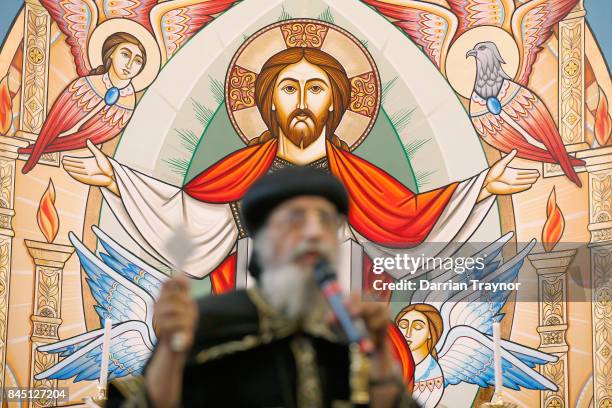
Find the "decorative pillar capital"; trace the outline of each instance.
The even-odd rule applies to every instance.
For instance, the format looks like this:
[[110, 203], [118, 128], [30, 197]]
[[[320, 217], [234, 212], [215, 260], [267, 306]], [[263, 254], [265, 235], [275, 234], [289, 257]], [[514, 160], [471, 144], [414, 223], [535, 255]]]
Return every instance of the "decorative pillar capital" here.
[[49, 243], [32, 240], [24, 240], [24, 242], [30, 255], [33, 259], [36, 266], [40, 266], [56, 268], [63, 268], [65, 264], [75, 250], [73, 246], [53, 243]]
[[0, 207], [0, 235], [10, 237], [14, 237], [14, 231], [12, 228], [12, 219], [15, 214], [15, 210], [8, 208], [4, 208]]
[[548, 252], [541, 252], [529, 254], [527, 257], [531, 262], [536, 270], [538, 277], [545, 277], [557, 274], [565, 274], [576, 253], [576, 249], [569, 249], [565, 250], [556, 250]]

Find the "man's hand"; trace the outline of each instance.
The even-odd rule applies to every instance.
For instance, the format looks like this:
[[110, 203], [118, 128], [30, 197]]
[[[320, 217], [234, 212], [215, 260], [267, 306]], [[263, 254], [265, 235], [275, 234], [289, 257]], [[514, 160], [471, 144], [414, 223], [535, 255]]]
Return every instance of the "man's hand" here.
[[[198, 313], [197, 305], [194, 299], [190, 295], [188, 278], [182, 275], [176, 277], [165, 282], [162, 287], [159, 297], [155, 304], [153, 320], [154, 326], [158, 339], [160, 345], [169, 346], [172, 351], [182, 353], [188, 352], [193, 344], [195, 330], [197, 325]], [[182, 344], [178, 345], [177, 338]]]
[[530, 188], [538, 179], [540, 175], [539, 171], [534, 169], [521, 169], [509, 167], [509, 164], [516, 155], [517, 151], [513, 149], [510, 153], [495, 163], [489, 170], [486, 176], [483, 187], [478, 199], [478, 202], [492, 195], [503, 195], [512, 194], [524, 191]]
[[[370, 392], [370, 400], [373, 407], [390, 407], [394, 405], [403, 390], [402, 380], [399, 374], [402, 371], [392, 356], [391, 346], [387, 337], [387, 328], [389, 324], [389, 310], [386, 302], [363, 302], [358, 294], [352, 294], [347, 302], [347, 309], [352, 316], [363, 319], [370, 338], [374, 345], [374, 352], [372, 356], [372, 365], [370, 375], [370, 380], [379, 385], [372, 385]], [[396, 381], [387, 381], [394, 378]]]
[[114, 177], [114, 173], [110, 162], [104, 153], [100, 150], [89, 140], [87, 140], [87, 146], [93, 155], [89, 157], [64, 156], [62, 162], [64, 168], [72, 178], [82, 183], [93, 186], [105, 187], [114, 193], [119, 196], [119, 192]]
[[386, 340], [387, 326], [389, 323], [389, 311], [385, 302], [364, 302], [359, 294], [352, 294], [347, 301], [347, 308], [353, 317], [362, 318], [370, 338], [374, 344], [376, 351], [385, 346]]
[[[159, 298], [155, 304], [153, 322], [158, 338], [158, 344], [145, 373], [145, 380], [149, 396], [155, 408], [174, 408], [180, 406], [183, 378], [183, 372], [187, 357], [187, 353], [193, 344], [198, 315], [197, 303], [190, 297], [188, 279], [184, 276], [178, 276], [164, 283]], [[173, 339], [180, 335], [183, 344], [180, 350], [173, 346]]]

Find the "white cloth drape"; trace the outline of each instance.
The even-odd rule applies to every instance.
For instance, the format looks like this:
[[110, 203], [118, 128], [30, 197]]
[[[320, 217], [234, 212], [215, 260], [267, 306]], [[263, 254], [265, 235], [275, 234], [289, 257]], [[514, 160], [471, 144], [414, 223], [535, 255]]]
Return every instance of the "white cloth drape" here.
[[180, 262], [182, 271], [199, 279], [209, 274], [233, 249], [238, 236], [238, 231], [229, 204], [215, 204], [199, 202], [178, 188], [142, 174], [111, 160], [121, 198], [106, 189], [102, 189], [103, 195], [115, 216], [126, 231], [146, 252], [167, 265], [175, 266], [176, 260], [172, 250], [172, 240], [176, 238], [177, 227], [183, 225], [183, 232], [195, 248], [191, 254]]
[[[195, 249], [188, 258], [183, 261], [181, 267], [184, 272], [199, 278], [206, 276], [233, 251], [239, 234], [229, 205], [205, 203], [194, 199], [180, 189], [140, 173], [111, 159], [121, 198], [104, 188], [102, 192], [113, 213], [126, 231], [144, 250], [163, 263], [173, 266], [174, 258], [169, 244], [175, 237], [176, 228], [182, 224]], [[494, 202], [494, 196], [476, 203], [486, 175], [486, 171], [460, 183], [440, 217], [423, 244], [409, 249], [391, 248], [372, 243], [347, 225], [340, 232], [341, 242], [351, 238], [360, 243], [371, 258], [406, 253], [415, 256], [445, 256], [457, 250], [457, 245], [452, 243], [465, 241], [475, 232]], [[397, 279], [406, 275], [406, 270], [386, 270]], [[433, 245], [428, 243], [445, 243]]]

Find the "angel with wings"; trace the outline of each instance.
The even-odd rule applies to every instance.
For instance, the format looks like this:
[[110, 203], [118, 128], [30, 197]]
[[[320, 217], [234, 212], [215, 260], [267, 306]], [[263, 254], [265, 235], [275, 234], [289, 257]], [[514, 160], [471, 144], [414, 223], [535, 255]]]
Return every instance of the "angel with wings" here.
[[[510, 290], [485, 291], [481, 290], [447, 290], [441, 291], [419, 290], [414, 293], [410, 303], [397, 314], [395, 322], [405, 341], [402, 346], [409, 348], [414, 360], [414, 377], [413, 396], [422, 408], [436, 407], [442, 398], [446, 387], [464, 382], [478, 385], [484, 388], [494, 384], [492, 325], [503, 318], [501, 310], [510, 295]], [[556, 391], [556, 385], [536, 370], [536, 366], [557, 361], [557, 357], [508, 340], [502, 340], [503, 386], [514, 389], [524, 388], [542, 390], [547, 389]], [[474, 256], [482, 256], [486, 260], [484, 268], [472, 268], [459, 276], [455, 271], [450, 270], [428, 280], [432, 283], [446, 282], [450, 279], [457, 283], [476, 280], [482, 283], [514, 282], [526, 256], [534, 246], [535, 240], [505, 263], [501, 257], [501, 251], [505, 243], [513, 236], [509, 233]]]
[[156, 77], [161, 66], [200, 29], [213, 19], [215, 15], [226, 10], [236, 0], [172, 0], [157, 4], [157, 0], [132, 0], [120, 2], [112, 0], [40, 0], [60, 29], [67, 37], [79, 77], [70, 83], [55, 101], [35, 143], [20, 149], [18, 153], [31, 155], [21, 171], [25, 174], [35, 167], [43, 154], [84, 148], [88, 139], [95, 144], [101, 144], [119, 135], [131, 118], [136, 104], [136, 93], [148, 87]]
[[554, 26], [574, 8], [579, 0], [530, 0], [516, 8], [513, 0], [447, 0], [449, 8], [419, 0], [406, 0], [399, 2], [391, 0], [363, 0], [389, 19], [418, 45], [448, 80], [457, 93], [470, 100], [469, 115], [476, 130], [485, 142], [504, 153], [517, 149], [519, 157], [534, 161], [558, 164], [569, 179], [580, 187], [581, 183], [573, 166], [583, 166], [585, 161], [569, 156], [552, 116], [543, 102], [528, 86], [533, 64], [545, 43], [552, 35]]

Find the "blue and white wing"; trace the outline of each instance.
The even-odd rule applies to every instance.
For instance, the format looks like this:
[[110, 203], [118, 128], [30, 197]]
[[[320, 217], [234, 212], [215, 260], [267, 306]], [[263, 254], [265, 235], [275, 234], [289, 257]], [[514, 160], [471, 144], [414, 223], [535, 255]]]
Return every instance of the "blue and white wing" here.
[[139, 320], [144, 322], [152, 328], [152, 316], [154, 299], [152, 294], [116, 271], [93, 254], [71, 231], [69, 238], [74, 247], [83, 269], [92, 294], [97, 303], [94, 307], [99, 316], [101, 325], [106, 317], [112, 318], [114, 322], [122, 322], [130, 320]]
[[100, 252], [99, 254], [102, 260], [114, 270], [126, 278], [130, 280], [153, 296], [153, 298], [157, 298], [162, 285], [169, 277], [156, 269], [139, 258], [119, 244], [98, 227], [94, 225], [92, 229], [94, 233], [98, 238], [99, 242], [106, 253]]
[[[445, 330], [443, 332], [436, 348], [440, 349], [444, 343], [446, 335], [451, 328], [462, 325], [469, 326], [485, 334], [492, 334], [492, 323], [501, 320], [504, 316], [499, 312], [512, 292], [509, 288], [499, 288], [495, 291], [473, 289], [472, 285], [468, 284], [468, 290], [453, 291], [453, 295], [441, 305], [437, 303], [432, 304], [439, 309]], [[495, 267], [484, 274], [479, 272], [472, 278], [481, 283], [510, 283], [515, 282], [525, 257], [532, 249], [536, 242], [533, 240], [507, 262], [494, 262]], [[485, 270], [489, 264], [485, 263]]]
[[[99, 380], [103, 338], [103, 329], [99, 329], [51, 344], [38, 347], [38, 351], [67, 356], [50, 368], [35, 375], [35, 379], [39, 380], [46, 379], [60, 379], [65, 380], [75, 377], [74, 382]], [[111, 337], [108, 380], [134, 374], [140, 374], [154, 347], [154, 335], [151, 328], [141, 321], [128, 321], [112, 326]]]
[[[442, 370], [445, 382], [444, 386], [453, 385], [463, 382], [479, 385], [481, 387], [487, 387], [494, 384], [494, 371], [493, 342], [492, 338], [468, 326], [458, 326], [451, 329], [448, 334], [445, 342], [438, 354], [438, 362]], [[501, 344], [502, 352], [503, 386], [515, 390], [522, 388], [541, 390], [557, 390], [557, 386], [551, 381], [536, 370], [535, 366], [558, 361], [557, 357], [510, 341], [502, 340]]]
[[[479, 280], [496, 270], [502, 260], [501, 255], [504, 245], [512, 238], [513, 233], [509, 232], [483, 249], [478, 251], [472, 250], [469, 244], [464, 245], [460, 253], [455, 253], [452, 257], [456, 259], [463, 256], [473, 259], [481, 258], [483, 261], [483, 267], [481, 268], [474, 265], [467, 269], [462, 273], [458, 273], [454, 270], [437, 271], [432, 271], [421, 277], [421, 279], [426, 279], [432, 283], [442, 283], [451, 280], [457, 283], [468, 283], [472, 280]], [[442, 291], [422, 290], [417, 290], [412, 297], [411, 303], [427, 303], [440, 309], [442, 305], [461, 291], [446, 290]]]
[[[470, 290], [459, 292], [442, 305], [441, 314], [446, 327], [450, 328], [461, 325], [469, 326], [485, 334], [492, 334], [492, 323], [500, 320], [504, 315], [499, 313], [513, 291], [507, 288], [499, 288], [495, 291], [483, 290], [475, 290], [470, 286]], [[508, 261], [498, 265], [496, 269], [484, 276], [480, 276], [477, 280], [482, 283], [512, 283], [516, 281], [517, 277], [527, 255], [532, 249], [537, 241], [533, 240]]]
[[[153, 303], [162, 282], [158, 280], [159, 276], [149, 267], [146, 272], [140, 272], [146, 264], [137, 262], [137, 258], [104, 234], [102, 246], [109, 252], [101, 259], [89, 250], [71, 231], [69, 238], [74, 247], [83, 269], [92, 294], [97, 303], [94, 307], [102, 321], [108, 316], [118, 323], [112, 327], [109, 368], [109, 379], [139, 373], [147, 360], [157, 340], [152, 326]], [[63, 359], [50, 368], [38, 374], [35, 378], [67, 379], [75, 377], [74, 381], [95, 380], [99, 375], [102, 347], [103, 329], [98, 329], [61, 341], [39, 347], [39, 351], [60, 355]], [[127, 271], [137, 270], [132, 277]]]

